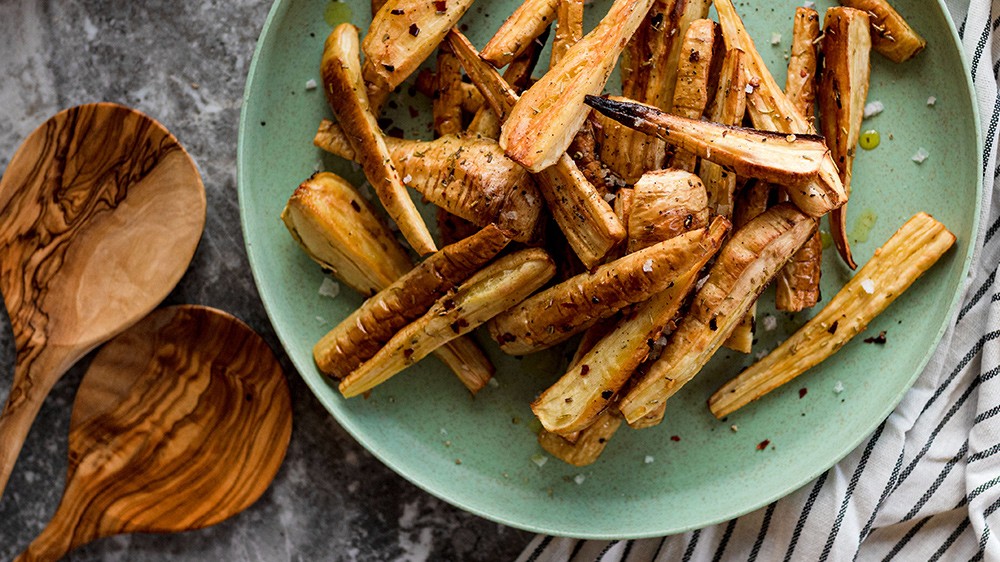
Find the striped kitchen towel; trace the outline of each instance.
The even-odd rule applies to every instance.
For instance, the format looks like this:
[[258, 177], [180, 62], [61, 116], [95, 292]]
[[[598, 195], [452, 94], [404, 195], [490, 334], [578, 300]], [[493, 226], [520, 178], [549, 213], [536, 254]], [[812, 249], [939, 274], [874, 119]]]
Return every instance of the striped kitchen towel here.
[[984, 137], [984, 197], [976, 250], [962, 307], [927, 368], [890, 417], [859, 448], [814, 481], [784, 499], [726, 523], [671, 537], [626, 541], [589, 541], [537, 536], [521, 555], [518, 562], [586, 561], [627, 562], [707, 560], [821, 560], [1000, 560], [1000, 283], [996, 280], [1000, 253], [1000, 197], [994, 197], [1000, 167], [996, 166], [997, 134], [1000, 111], [997, 82], [1000, 69], [1000, 42], [996, 33], [1000, 22], [1000, 0], [947, 0], [947, 5], [962, 37], [978, 97]]

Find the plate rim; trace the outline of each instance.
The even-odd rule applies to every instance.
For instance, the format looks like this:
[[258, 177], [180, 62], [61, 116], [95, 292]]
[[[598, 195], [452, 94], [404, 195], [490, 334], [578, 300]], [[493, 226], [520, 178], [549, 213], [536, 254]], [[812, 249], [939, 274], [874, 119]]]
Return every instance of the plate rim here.
[[[273, 303], [268, 300], [261, 289], [258, 263], [248, 236], [250, 226], [245, 211], [245, 136], [248, 132], [248, 107], [263, 46], [272, 32], [272, 26], [277, 18], [286, 11], [287, 0], [274, 0], [259, 33], [246, 77], [242, 99], [237, 136], [237, 195], [244, 245], [258, 297], [285, 353], [313, 395], [328, 413], [355, 441], [396, 474], [425, 492], [462, 510], [491, 521], [529, 532], [591, 540], [627, 540], [660, 537], [708, 527], [745, 515], [795, 492], [834, 466], [855, 450], [888, 418], [925, 369], [938, 348], [945, 333], [952, 327], [960, 305], [968, 291], [968, 282], [961, 282], [953, 297], [944, 320], [932, 338], [933, 343], [924, 354], [911, 376], [867, 429], [835, 455], [834, 461], [791, 481], [779, 491], [748, 506], [696, 524], [667, 527], [659, 531], [627, 533], [593, 532], [581, 533], [562, 531], [554, 526], [521, 521], [489, 512], [452, 495], [443, 487], [409, 474], [407, 470], [391, 460], [380, 447], [370, 444], [362, 435], [362, 424], [338, 416], [334, 400], [338, 397], [327, 394], [328, 383], [313, 373], [313, 365], [300, 365], [301, 361], [287, 351], [290, 346], [281, 330], [274, 323]], [[971, 99], [972, 119], [975, 124], [976, 154], [976, 196], [970, 231], [975, 235], [969, 243], [962, 261], [960, 280], [967, 280], [976, 254], [982, 208], [984, 135], [974, 81], [970, 71], [971, 67], [956, 26], [944, 0], [937, 0], [937, 7], [944, 16], [953, 45], [957, 49], [962, 65], [966, 93]]]

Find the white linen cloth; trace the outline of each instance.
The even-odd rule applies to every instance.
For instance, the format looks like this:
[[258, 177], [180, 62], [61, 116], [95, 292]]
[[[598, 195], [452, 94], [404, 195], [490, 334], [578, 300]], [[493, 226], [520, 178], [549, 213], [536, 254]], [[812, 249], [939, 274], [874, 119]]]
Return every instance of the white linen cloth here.
[[1000, 252], [1000, 197], [994, 197], [1000, 170], [996, 165], [1000, 103], [997, 84], [1000, 67], [1000, 0], [947, 0], [947, 5], [960, 33], [974, 79], [984, 138], [984, 197], [975, 254], [961, 309], [924, 372], [888, 419], [854, 452], [802, 489], [764, 508], [722, 524], [670, 537], [629, 541], [585, 541], [538, 535], [520, 555], [519, 562], [589, 561], [616, 562], [755, 560], [768, 561], [887, 560], [1000, 560], [1000, 282], [996, 281]]

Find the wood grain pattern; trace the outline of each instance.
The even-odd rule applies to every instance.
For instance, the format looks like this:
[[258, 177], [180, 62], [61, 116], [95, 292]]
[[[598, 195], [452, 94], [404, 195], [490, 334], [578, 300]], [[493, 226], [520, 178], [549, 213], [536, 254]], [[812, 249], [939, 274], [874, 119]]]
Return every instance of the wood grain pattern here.
[[201, 306], [178, 306], [157, 310], [103, 347], [95, 357], [82, 382], [72, 412], [67, 483], [62, 501], [51, 523], [18, 560], [56, 560], [74, 548], [101, 537], [130, 532], [175, 532], [213, 525], [247, 508], [268, 488], [284, 457], [290, 439], [292, 418], [290, 397], [282, 370], [270, 348], [252, 329], [226, 313]]
[[41, 403], [53, 385], [72, 364], [90, 350], [146, 315], [172, 290], [189, 264], [201, 235], [205, 218], [205, 193], [198, 171], [180, 144], [161, 125], [137, 111], [113, 104], [102, 103], [75, 107], [57, 114], [33, 132], [13, 157], [0, 183], [0, 287], [10, 316], [17, 352], [14, 382], [0, 420], [0, 495], [4, 488], [24, 440]]

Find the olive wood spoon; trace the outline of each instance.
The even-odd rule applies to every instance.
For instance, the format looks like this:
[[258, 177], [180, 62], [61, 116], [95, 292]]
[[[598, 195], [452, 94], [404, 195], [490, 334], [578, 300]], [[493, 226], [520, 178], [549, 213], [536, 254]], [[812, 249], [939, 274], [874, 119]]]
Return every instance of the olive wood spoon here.
[[0, 417], [0, 497], [25, 439], [45, 397], [59, 378], [83, 355], [145, 316], [169, 294], [191, 261], [205, 224], [205, 192], [196, 166], [175, 138], [157, 122], [137, 111], [110, 103], [82, 105], [59, 113], [35, 129], [12, 158], [0, 182], [0, 286], [10, 318], [17, 353], [12, 387]]
[[50, 524], [17, 560], [57, 560], [71, 550], [96, 539], [120, 533], [185, 531], [210, 526], [242, 511], [260, 497], [273, 480], [288, 448], [292, 422], [291, 402], [283, 372], [270, 348], [252, 329], [226, 313], [209, 308], [187, 305], [159, 309], [104, 346], [96, 355], [82, 381], [73, 407], [69, 440], [67, 484], [60, 504]]

